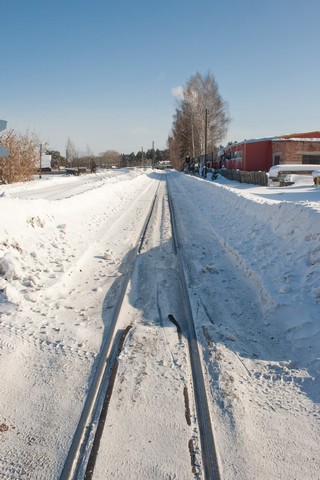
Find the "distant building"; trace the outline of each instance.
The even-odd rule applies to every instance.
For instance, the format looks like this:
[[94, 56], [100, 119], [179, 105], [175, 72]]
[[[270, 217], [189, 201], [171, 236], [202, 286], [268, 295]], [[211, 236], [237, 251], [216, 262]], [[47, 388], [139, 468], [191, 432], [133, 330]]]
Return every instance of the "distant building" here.
[[273, 165], [284, 164], [320, 164], [320, 131], [300, 133], [269, 138], [246, 140], [242, 142], [230, 144], [223, 149], [219, 149], [218, 158], [219, 167], [223, 166], [228, 169], [235, 169], [247, 171], [268, 171]]
[[50, 172], [52, 169], [51, 164], [52, 156], [47, 154], [46, 154], [42, 156], [41, 163], [41, 171], [44, 172]]

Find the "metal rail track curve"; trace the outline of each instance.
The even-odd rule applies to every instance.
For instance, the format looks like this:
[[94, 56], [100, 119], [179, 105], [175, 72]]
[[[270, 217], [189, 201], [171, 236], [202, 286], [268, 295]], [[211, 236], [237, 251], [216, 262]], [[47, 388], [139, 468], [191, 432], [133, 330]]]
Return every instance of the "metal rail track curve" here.
[[197, 416], [199, 430], [202, 460], [205, 480], [220, 480], [220, 476], [216, 449], [212, 427], [212, 422], [209, 409], [206, 390], [197, 338], [192, 310], [187, 285], [185, 267], [182, 250], [180, 246], [178, 230], [172, 197], [170, 193], [169, 182], [167, 181], [168, 200], [169, 204], [172, 229], [173, 238], [177, 257], [183, 297], [183, 304], [185, 308], [185, 316], [187, 323], [187, 328], [186, 337], [188, 341], [189, 353], [191, 366]]
[[[59, 480], [79, 480], [84, 478], [91, 451], [85, 448], [88, 443], [92, 444], [96, 432], [101, 411], [103, 406], [113, 367], [116, 361], [120, 339], [123, 332], [119, 332], [115, 338], [116, 325], [129, 281], [133, 271], [136, 259], [141, 250], [155, 206], [159, 184], [147, 215], [137, 243], [130, 253], [127, 264], [128, 268], [124, 276], [121, 288], [110, 326], [104, 337], [98, 365], [74, 437]], [[174, 247], [174, 251], [177, 257], [178, 271], [181, 286], [183, 310], [185, 320], [185, 335], [188, 345], [194, 392], [194, 396], [201, 449], [203, 475], [205, 480], [220, 480], [219, 468], [206, 390], [191, 304], [189, 296], [186, 278], [185, 264], [179, 239], [179, 232], [175, 218], [174, 204], [170, 192], [169, 183], [167, 180], [167, 191]]]
[[103, 404], [109, 377], [114, 364], [117, 351], [116, 345], [120, 340], [120, 336], [117, 343], [114, 338], [116, 326], [129, 281], [132, 274], [137, 256], [140, 251], [156, 202], [160, 182], [156, 190], [138, 239], [135, 246], [128, 252], [126, 264], [127, 270], [123, 277], [121, 287], [110, 325], [103, 339], [98, 362], [77, 428], [74, 435], [64, 466], [60, 475], [60, 480], [76, 480], [83, 478], [89, 458], [90, 452], [86, 451], [86, 446], [94, 437], [97, 426], [97, 418], [99, 418]]

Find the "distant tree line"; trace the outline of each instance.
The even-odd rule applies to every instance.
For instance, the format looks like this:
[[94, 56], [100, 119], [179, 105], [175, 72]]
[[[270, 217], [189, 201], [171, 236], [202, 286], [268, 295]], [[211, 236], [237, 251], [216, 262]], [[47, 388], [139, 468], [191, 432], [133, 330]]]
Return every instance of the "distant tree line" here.
[[68, 139], [66, 153], [65, 162], [67, 166], [80, 167], [85, 167], [94, 162], [97, 168], [115, 168], [138, 167], [151, 167], [162, 161], [168, 160], [169, 156], [169, 150], [149, 149], [146, 152], [140, 151], [136, 153], [132, 152], [129, 154], [122, 154], [114, 150], [107, 150], [96, 156], [89, 152], [81, 154], [77, 151], [70, 139]]
[[[198, 72], [190, 77], [183, 89], [182, 97], [178, 100], [173, 119], [171, 133], [168, 138], [166, 150], [149, 149], [145, 152], [141, 150], [137, 153], [123, 154], [113, 150], [108, 150], [95, 156], [88, 147], [85, 153], [79, 153], [72, 141], [68, 138], [65, 157], [59, 151], [46, 149], [44, 153], [51, 154], [51, 169], [61, 169], [67, 167], [82, 167], [94, 172], [97, 168], [150, 167], [162, 162], [169, 162], [176, 170], [183, 170], [187, 158], [193, 160], [203, 158], [205, 153], [213, 152], [221, 141], [225, 137], [230, 119], [228, 114], [227, 105], [221, 96], [214, 76], [210, 72], [203, 76]], [[39, 160], [42, 148], [39, 152], [40, 140], [36, 135], [29, 132], [20, 134], [12, 129], [0, 133], [0, 144], [8, 148], [9, 152], [7, 158], [0, 158], [0, 183], [7, 183], [30, 180], [39, 167]]]
[[226, 103], [222, 98], [219, 92], [217, 83], [213, 74], [209, 73], [203, 76], [198, 72], [190, 77], [183, 89], [183, 93], [182, 98], [178, 100], [176, 110], [174, 115], [171, 133], [168, 138], [168, 145], [170, 160], [173, 167], [178, 170], [182, 170], [187, 157], [193, 159], [203, 157], [205, 153], [216, 151], [216, 147], [226, 135], [228, 126], [230, 120]]
[[8, 149], [8, 156], [4, 158], [0, 158], [0, 182], [5, 184], [10, 183], [31, 180], [36, 172], [40, 172], [40, 155], [46, 154], [51, 156], [51, 170], [63, 170], [66, 168], [84, 168], [88, 171], [95, 172], [97, 168], [151, 167], [162, 161], [168, 160], [169, 154], [168, 150], [150, 149], [145, 152], [141, 151], [137, 153], [123, 154], [113, 150], [108, 150], [96, 156], [94, 156], [88, 147], [86, 153], [80, 153], [76, 148], [72, 141], [68, 138], [65, 157], [59, 151], [46, 148], [44, 144], [41, 147], [41, 142], [38, 136], [31, 132], [20, 133], [12, 129], [0, 133], [0, 144]]

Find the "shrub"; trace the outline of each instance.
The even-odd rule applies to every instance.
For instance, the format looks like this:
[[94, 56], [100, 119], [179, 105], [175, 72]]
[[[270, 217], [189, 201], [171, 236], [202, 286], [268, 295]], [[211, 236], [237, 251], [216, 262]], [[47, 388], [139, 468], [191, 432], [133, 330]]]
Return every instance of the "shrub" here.
[[22, 134], [12, 129], [4, 131], [0, 135], [0, 144], [8, 148], [8, 156], [4, 158], [0, 158], [0, 183], [10, 183], [30, 180], [35, 172], [39, 158], [39, 146], [40, 142], [37, 136], [28, 132]]

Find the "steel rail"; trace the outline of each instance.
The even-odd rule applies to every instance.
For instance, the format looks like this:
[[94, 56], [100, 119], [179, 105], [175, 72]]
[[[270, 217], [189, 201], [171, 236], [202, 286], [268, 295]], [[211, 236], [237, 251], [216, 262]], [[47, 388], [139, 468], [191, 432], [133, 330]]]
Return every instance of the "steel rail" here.
[[115, 335], [115, 330], [121, 308], [134, 267], [136, 260], [141, 248], [155, 205], [158, 193], [160, 182], [159, 182], [138, 239], [135, 246], [128, 252], [126, 264], [127, 270], [123, 276], [120, 290], [108, 330], [105, 333], [99, 355], [99, 359], [81, 415], [62, 471], [60, 475], [60, 480], [78, 480], [83, 477], [86, 467], [85, 463], [89, 460], [89, 453], [85, 451], [86, 445], [94, 437], [97, 427], [95, 419], [100, 416], [100, 411], [102, 408], [104, 399], [103, 394], [105, 394], [110, 374], [115, 360], [117, 348], [112, 349]]
[[220, 476], [217, 455], [212, 426], [212, 420], [210, 414], [199, 349], [190, 299], [187, 284], [185, 266], [182, 249], [179, 240], [179, 232], [177, 227], [174, 207], [168, 179], [167, 180], [167, 188], [173, 238], [177, 259], [183, 298], [183, 302], [187, 324], [187, 336], [194, 391], [196, 410], [199, 429], [201, 452], [205, 480], [220, 480]]

